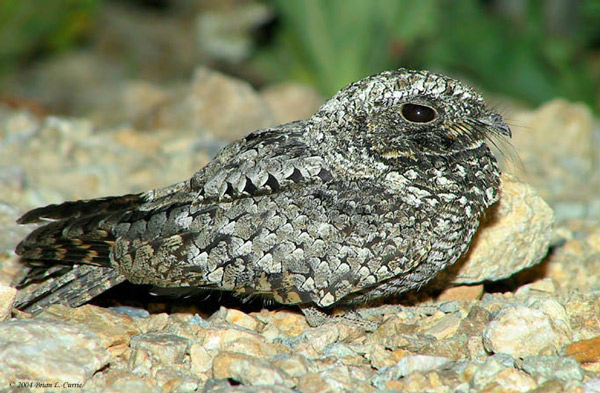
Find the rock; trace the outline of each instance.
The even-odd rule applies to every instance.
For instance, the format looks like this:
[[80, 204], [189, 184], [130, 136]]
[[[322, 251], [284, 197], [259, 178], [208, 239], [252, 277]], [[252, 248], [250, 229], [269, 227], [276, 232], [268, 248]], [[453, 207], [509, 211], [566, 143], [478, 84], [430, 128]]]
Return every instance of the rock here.
[[157, 365], [161, 364], [168, 366], [175, 364], [181, 364], [190, 345], [190, 340], [182, 337], [167, 333], [159, 332], [152, 332], [134, 336], [131, 340], [130, 346], [134, 351], [132, 358], [136, 356], [136, 351], [144, 351], [150, 358], [152, 364]]
[[190, 348], [189, 353], [190, 353], [191, 369], [194, 374], [202, 373], [206, 373], [213, 368], [213, 357], [201, 344], [197, 343], [193, 343]]
[[584, 363], [591, 363], [600, 362], [600, 336], [591, 339], [585, 340], [580, 341], [569, 344], [565, 349], [565, 355], [574, 358], [577, 362]]
[[418, 371], [422, 372], [436, 369], [450, 362], [450, 359], [444, 357], [421, 355], [408, 355], [398, 360], [397, 364], [384, 370], [382, 374], [373, 381], [376, 387], [383, 386], [382, 382], [407, 376], [413, 372]]
[[261, 95], [269, 107], [277, 124], [281, 124], [298, 120], [305, 120], [311, 117], [325, 101], [316, 90], [310, 87], [294, 83], [282, 83], [275, 85], [269, 86], [261, 91]]
[[528, 392], [537, 386], [535, 379], [523, 372], [512, 368], [506, 368], [496, 374], [493, 381], [482, 389], [484, 391], [492, 391], [499, 388], [498, 392], [504, 391], [515, 392]]
[[438, 301], [447, 301], [464, 299], [469, 300], [473, 300], [480, 299], [483, 294], [484, 288], [485, 287], [481, 284], [477, 285], [466, 285], [455, 287], [446, 288], [442, 292], [438, 297]]
[[492, 209], [473, 239], [470, 249], [465, 257], [440, 275], [436, 280], [446, 280], [452, 276], [452, 283], [460, 285], [478, 283], [485, 281], [494, 281], [504, 279], [519, 271], [530, 267], [540, 262], [547, 252], [554, 219], [553, 213], [549, 206], [541, 199], [531, 187], [518, 181], [510, 175], [502, 174], [502, 194], [501, 199]]
[[36, 381], [42, 383], [66, 382], [76, 384], [83, 384], [108, 363], [109, 357], [108, 351], [102, 346], [98, 337], [84, 328], [76, 325], [40, 318], [20, 320], [13, 320], [0, 323], [0, 356], [2, 363], [0, 370], [0, 386], [8, 386], [16, 381]]
[[499, 312], [486, 327], [483, 333], [483, 339], [486, 350], [493, 353], [507, 353], [514, 357], [520, 357], [532, 355], [536, 355], [549, 346], [559, 349], [571, 340], [570, 332], [564, 328], [565, 321], [556, 322], [544, 311], [530, 307], [520, 306], [509, 306]]
[[306, 339], [313, 347], [317, 352], [322, 353], [326, 346], [330, 345], [337, 341], [339, 337], [339, 331], [336, 325], [331, 323], [327, 323], [318, 327], [309, 329], [305, 334]]
[[489, 312], [483, 308], [479, 306], [473, 306], [470, 310], [466, 318], [462, 319], [460, 323], [459, 327], [457, 331], [458, 334], [464, 334], [468, 336], [479, 336], [483, 330], [489, 322], [491, 317]]
[[521, 369], [531, 375], [542, 379], [542, 381], [557, 379], [565, 381], [570, 380], [576, 380], [581, 381], [584, 375], [582, 370], [576, 360], [569, 358], [565, 358], [557, 356], [525, 356], [520, 365]]
[[273, 360], [273, 364], [284, 372], [291, 377], [294, 378], [302, 376], [308, 372], [309, 363], [308, 363], [307, 359], [301, 356], [293, 354], [288, 355], [282, 355], [278, 356]]
[[238, 139], [255, 130], [277, 124], [269, 110], [267, 105], [257, 92], [247, 83], [206, 68], [202, 67], [197, 69], [189, 86], [182, 96], [174, 97], [172, 101], [159, 109], [154, 117], [155, 124], [163, 128], [179, 128], [193, 130], [208, 130], [211, 135], [224, 140], [231, 141]]
[[125, 347], [129, 344], [131, 337], [141, 332], [134, 321], [128, 315], [120, 314], [108, 309], [90, 305], [85, 305], [78, 308], [72, 308], [61, 305], [52, 305], [43, 311], [39, 317], [67, 322], [80, 326], [88, 331], [95, 333], [104, 347], [117, 349]]
[[[10, 204], [2, 203], [0, 200], [0, 228], [2, 228], [2, 236], [0, 236], [0, 255], [14, 255], [14, 249], [20, 240], [29, 233], [29, 228], [17, 224], [16, 221], [20, 216], [22, 212], [17, 206]], [[10, 196], [4, 193], [2, 174], [0, 173], [0, 192], [3, 198], [17, 198], [22, 195], [23, 190], [22, 187], [6, 187], [6, 192], [12, 194]], [[2, 171], [1, 165], [0, 167], [0, 172]]]
[[289, 387], [293, 387], [297, 384], [284, 372], [265, 360], [238, 353], [223, 351], [218, 354], [214, 359], [213, 364], [213, 370], [214, 378], [218, 379], [229, 378], [247, 385], [283, 385]]
[[11, 313], [16, 297], [17, 290], [14, 288], [0, 284], [0, 321], [4, 321], [10, 317]]
[[431, 335], [439, 340], [449, 337], [455, 334], [458, 329], [461, 322], [461, 318], [453, 314], [449, 314], [444, 316], [427, 329], [423, 330], [423, 333]]
[[[583, 104], [570, 103], [564, 100], [559, 99], [547, 103], [534, 111], [515, 113], [512, 118], [514, 125], [512, 142], [523, 162], [522, 168], [514, 168], [520, 171], [519, 176], [537, 189], [542, 197], [553, 206], [558, 219], [594, 217], [598, 218], [600, 214], [597, 191], [600, 187], [600, 173], [595, 155], [599, 148], [600, 142], [595, 136], [594, 123], [590, 109]], [[595, 200], [595, 203], [589, 204], [589, 200]], [[596, 206], [595, 210], [588, 207]]]
[[[600, 221], [596, 220], [591, 220], [584, 222], [570, 222], [568, 227], [562, 227], [567, 232], [567, 236], [562, 243], [554, 249], [547, 259], [547, 276], [555, 281], [559, 287], [568, 288], [576, 288], [583, 293], [591, 292], [600, 287], [600, 265], [597, 260], [600, 260]], [[586, 272], [586, 274], [581, 274], [581, 272]]]

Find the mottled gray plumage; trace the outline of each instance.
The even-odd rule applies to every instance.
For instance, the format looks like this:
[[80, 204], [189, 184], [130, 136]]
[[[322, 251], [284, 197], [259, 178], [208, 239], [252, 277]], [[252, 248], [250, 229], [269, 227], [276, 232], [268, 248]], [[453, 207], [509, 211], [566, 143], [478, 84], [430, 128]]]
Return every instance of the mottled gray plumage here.
[[283, 304], [299, 304], [315, 324], [321, 309], [336, 305], [348, 305], [397, 294], [423, 285], [466, 252], [485, 209], [499, 199], [499, 170], [485, 140], [494, 135], [511, 135], [501, 116], [487, 109], [480, 95], [457, 81], [431, 72], [400, 70], [375, 75], [349, 85], [328, 101], [311, 119], [260, 130], [226, 147], [205, 167], [188, 180], [171, 186], [135, 195], [72, 202], [35, 209], [21, 217], [21, 224], [53, 219], [33, 232], [17, 246], [17, 251], [32, 268], [20, 287], [42, 281], [40, 288], [22, 297], [17, 306], [30, 312], [55, 302], [78, 305], [123, 280], [162, 287], [195, 287], [264, 296]]

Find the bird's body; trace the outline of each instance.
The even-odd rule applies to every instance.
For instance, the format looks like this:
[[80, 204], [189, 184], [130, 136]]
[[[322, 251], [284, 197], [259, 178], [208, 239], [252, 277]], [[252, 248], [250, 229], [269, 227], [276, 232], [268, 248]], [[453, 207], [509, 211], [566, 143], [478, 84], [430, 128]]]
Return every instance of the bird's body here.
[[76, 306], [123, 280], [160, 287], [187, 287], [231, 291], [247, 295], [261, 295], [282, 303], [325, 308], [388, 296], [421, 286], [465, 253], [485, 210], [499, 198], [499, 172], [496, 161], [485, 142], [491, 134], [511, 134], [499, 115], [487, 110], [480, 95], [456, 81], [434, 73], [400, 70], [372, 76], [345, 87], [310, 119], [261, 130], [229, 145], [190, 179], [166, 188], [133, 195], [73, 202], [36, 209], [21, 217], [22, 224], [50, 218], [54, 220], [31, 233], [16, 250], [33, 267], [21, 286], [42, 281], [41, 288], [21, 299], [18, 307], [31, 312], [57, 301]]

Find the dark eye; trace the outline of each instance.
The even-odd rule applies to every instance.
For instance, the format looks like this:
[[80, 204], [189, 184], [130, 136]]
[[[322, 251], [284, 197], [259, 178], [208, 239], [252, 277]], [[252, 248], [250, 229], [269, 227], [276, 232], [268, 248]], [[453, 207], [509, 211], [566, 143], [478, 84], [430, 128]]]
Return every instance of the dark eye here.
[[436, 111], [432, 108], [427, 106], [417, 104], [407, 103], [402, 106], [401, 111], [402, 114], [405, 119], [411, 122], [418, 123], [427, 123], [433, 121], [437, 115]]

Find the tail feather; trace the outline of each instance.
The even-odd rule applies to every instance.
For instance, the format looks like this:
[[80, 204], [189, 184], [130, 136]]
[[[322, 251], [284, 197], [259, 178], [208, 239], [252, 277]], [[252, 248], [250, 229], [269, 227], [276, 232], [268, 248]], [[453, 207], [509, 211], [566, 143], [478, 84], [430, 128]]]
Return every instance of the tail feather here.
[[85, 265], [74, 265], [67, 272], [56, 277], [48, 278], [44, 281], [35, 289], [31, 291], [19, 291], [17, 297], [15, 308], [35, 314], [38, 313], [48, 306], [54, 304], [64, 304], [72, 307], [76, 307], [85, 303], [110, 288], [124, 281], [126, 278], [113, 268]]
[[47, 223], [30, 233], [16, 248], [16, 253], [21, 256], [28, 270], [25, 276], [16, 283], [19, 290], [16, 308], [26, 311], [36, 313], [51, 304], [60, 303], [75, 307], [84, 303], [125, 279], [111, 263], [110, 256], [115, 239], [110, 229], [121, 212], [136, 208], [145, 201], [144, 194], [133, 194], [123, 196], [81, 201], [68, 202], [58, 205], [52, 205], [32, 210], [21, 217], [18, 222], [23, 224], [27, 223], [42, 222], [46, 219], [55, 220]]
[[83, 217], [100, 214], [104, 214], [136, 208], [146, 201], [144, 192], [136, 194], [131, 194], [86, 200], [71, 201], [60, 204], [54, 204], [34, 209], [26, 213], [16, 221], [20, 224], [29, 224], [43, 221], [44, 219], [59, 220], [63, 220], [68, 218]]

